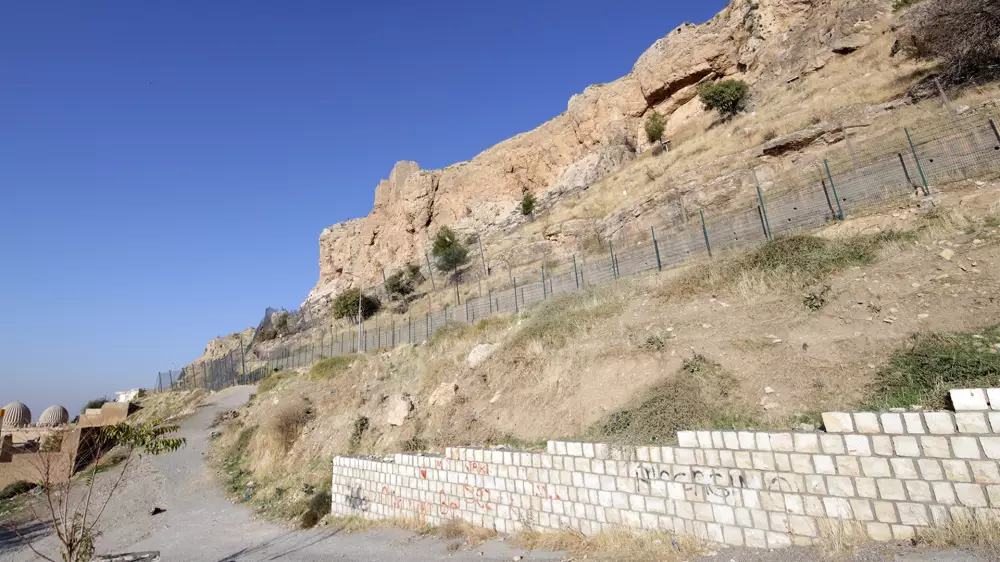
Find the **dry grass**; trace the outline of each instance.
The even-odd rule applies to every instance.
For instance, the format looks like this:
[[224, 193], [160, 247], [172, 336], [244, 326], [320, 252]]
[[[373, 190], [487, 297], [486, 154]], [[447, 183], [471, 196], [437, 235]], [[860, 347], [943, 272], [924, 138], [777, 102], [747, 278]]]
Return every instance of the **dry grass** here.
[[646, 561], [668, 562], [686, 560], [690, 560], [704, 551], [704, 546], [692, 537], [675, 535], [663, 532], [643, 532], [621, 529], [588, 536], [569, 530], [554, 532], [522, 531], [516, 538], [519, 545], [530, 550], [567, 551], [574, 555], [596, 560], [621, 561], [626, 560], [639, 562]]
[[273, 467], [280, 465], [288, 451], [292, 448], [300, 433], [312, 417], [312, 412], [308, 404], [301, 399], [293, 398], [288, 398], [279, 405], [270, 415], [253, 437], [248, 450], [249, 464], [256, 473], [269, 473]]
[[949, 522], [944, 525], [921, 530], [918, 535], [920, 541], [932, 547], [947, 548], [972, 548], [990, 555], [990, 559], [1000, 559], [1000, 518], [988, 510], [970, 512], [969, 516], [952, 518]]
[[474, 526], [460, 519], [451, 519], [435, 527], [432, 527], [430, 533], [441, 538], [448, 540], [464, 540], [467, 546], [475, 546], [486, 542], [496, 537], [498, 535], [495, 530]]
[[137, 401], [141, 409], [128, 418], [130, 422], [143, 423], [155, 420], [173, 420], [179, 417], [191, 414], [210, 394], [202, 388], [188, 391], [171, 391], [149, 394]]
[[850, 555], [872, 542], [860, 522], [826, 518], [819, 520], [819, 546], [827, 555], [839, 557]]
[[261, 380], [258, 386], [258, 393], [261, 394], [271, 391], [278, 387], [281, 383], [289, 380], [297, 376], [298, 373], [291, 371], [279, 371], [277, 372], [269, 373]]
[[326, 525], [333, 530], [349, 533], [362, 532], [373, 528], [379, 526], [379, 521], [367, 519], [359, 516], [345, 516], [341, 517], [327, 516], [324, 520]]

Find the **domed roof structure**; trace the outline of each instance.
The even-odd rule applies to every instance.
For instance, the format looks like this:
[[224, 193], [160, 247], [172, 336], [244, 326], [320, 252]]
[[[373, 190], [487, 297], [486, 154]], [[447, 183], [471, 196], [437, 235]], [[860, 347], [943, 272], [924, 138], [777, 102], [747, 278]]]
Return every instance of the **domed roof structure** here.
[[4, 407], [5, 412], [3, 418], [2, 427], [27, 427], [31, 422], [31, 413], [28, 407], [19, 402], [13, 402]]
[[69, 422], [69, 414], [66, 408], [58, 405], [54, 405], [46, 409], [41, 415], [36, 425], [42, 426], [53, 427], [65, 424]]

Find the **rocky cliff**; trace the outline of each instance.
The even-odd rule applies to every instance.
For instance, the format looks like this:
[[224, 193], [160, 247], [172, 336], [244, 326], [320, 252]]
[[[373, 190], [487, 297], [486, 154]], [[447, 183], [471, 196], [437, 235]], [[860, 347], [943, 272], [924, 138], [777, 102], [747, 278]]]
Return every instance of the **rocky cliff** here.
[[647, 114], [655, 110], [667, 117], [668, 136], [682, 122], [703, 111], [696, 95], [700, 82], [734, 75], [752, 84], [755, 90], [781, 85], [824, 66], [833, 57], [847, 55], [871, 41], [873, 23], [891, 13], [891, 0], [735, 0], [711, 21], [700, 25], [685, 24], [665, 35], [641, 55], [628, 75], [608, 84], [592, 86], [569, 100], [567, 111], [535, 129], [491, 147], [470, 160], [439, 170], [423, 170], [414, 162], [399, 162], [375, 190], [374, 208], [368, 216], [333, 225], [320, 235], [320, 279], [306, 301], [315, 301], [353, 285], [357, 280], [344, 271], [359, 276], [364, 283], [380, 282], [383, 267], [387, 272], [407, 262], [421, 262], [429, 239], [438, 228], [446, 225], [487, 236], [511, 230], [522, 220], [515, 208], [528, 191], [550, 206], [560, 198], [582, 190], [633, 159], [648, 146], [642, 127]]

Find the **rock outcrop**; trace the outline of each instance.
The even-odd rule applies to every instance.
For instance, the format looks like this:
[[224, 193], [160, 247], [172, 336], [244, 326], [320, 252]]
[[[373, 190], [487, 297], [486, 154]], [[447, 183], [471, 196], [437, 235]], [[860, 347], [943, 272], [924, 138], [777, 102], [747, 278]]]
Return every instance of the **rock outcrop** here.
[[645, 116], [654, 110], [667, 117], [667, 133], [671, 133], [671, 116], [690, 116], [702, 111], [696, 94], [700, 82], [734, 74], [756, 85], [772, 82], [779, 85], [823, 66], [833, 57], [846, 55], [869, 41], [873, 21], [892, 11], [890, 0], [734, 0], [727, 8], [706, 24], [681, 26], [657, 41], [640, 56], [629, 75], [607, 84], [591, 86], [569, 100], [567, 111], [535, 129], [497, 144], [468, 161], [437, 170], [423, 170], [414, 162], [399, 162], [376, 188], [374, 208], [370, 215], [325, 228], [320, 237], [320, 278], [306, 301], [313, 304], [358, 282], [369, 284], [380, 282], [382, 274], [407, 263], [421, 263], [431, 235], [442, 225], [487, 235], [511, 229], [524, 220], [515, 209], [525, 193], [535, 194], [542, 210], [564, 196], [584, 189], [629, 161], [649, 145], [642, 130]]

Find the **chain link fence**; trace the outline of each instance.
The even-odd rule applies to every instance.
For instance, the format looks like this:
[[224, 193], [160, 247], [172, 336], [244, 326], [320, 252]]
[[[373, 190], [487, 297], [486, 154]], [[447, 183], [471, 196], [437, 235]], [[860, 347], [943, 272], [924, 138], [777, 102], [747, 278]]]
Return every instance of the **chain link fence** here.
[[[577, 254], [563, 261], [543, 260], [538, 270], [511, 275], [504, 281], [500, 275], [483, 276], [471, 282], [454, 282], [432, 268], [428, 256], [419, 271], [431, 285], [424, 311], [416, 313], [413, 301], [402, 315], [387, 310], [351, 327], [323, 334], [318, 341], [252, 352], [254, 341], [218, 359], [199, 362], [179, 371], [158, 374], [157, 388], [203, 388], [215, 391], [235, 384], [256, 383], [272, 371], [307, 367], [325, 357], [378, 350], [426, 341], [437, 331], [451, 323], [472, 323], [493, 315], [518, 313], [557, 295], [665, 268], [728, 251], [757, 247], [778, 236], [817, 227], [889, 201], [930, 194], [938, 186], [965, 179], [1000, 178], [1000, 120], [995, 110], [986, 110], [947, 115], [856, 143], [845, 135], [845, 153], [836, 158], [826, 158], [798, 164], [797, 170], [761, 184], [754, 170], [745, 170], [755, 187], [753, 195], [717, 215], [704, 207], [685, 227], [650, 226], [649, 236], [626, 243], [605, 240], [603, 253]], [[298, 330], [325, 322], [329, 311], [303, 310], [290, 312], [288, 323]], [[489, 274], [481, 244], [475, 239], [470, 246], [473, 268]], [[376, 294], [390, 308], [394, 305], [384, 284], [364, 289], [365, 294]], [[260, 327], [270, 327], [274, 311], [269, 308]], [[447, 303], [433, 304], [432, 299], [449, 299]]]

